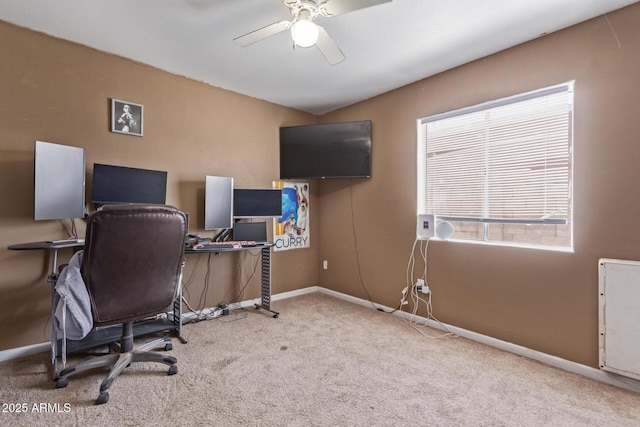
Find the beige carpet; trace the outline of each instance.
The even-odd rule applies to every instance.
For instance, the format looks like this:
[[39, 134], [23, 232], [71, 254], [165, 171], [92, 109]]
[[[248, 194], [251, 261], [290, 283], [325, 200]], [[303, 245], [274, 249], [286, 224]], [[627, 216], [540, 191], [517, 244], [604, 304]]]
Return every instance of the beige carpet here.
[[[42, 426], [59, 425], [146, 425], [339, 426], [541, 426], [640, 426], [640, 394], [606, 385], [461, 338], [447, 337], [437, 339], [425, 337], [396, 317], [321, 294], [315, 293], [273, 303], [273, 308], [282, 312], [277, 320], [256, 309], [236, 312], [230, 316], [185, 326], [185, 336], [190, 342], [184, 346], [175, 339], [172, 354], [179, 359], [179, 373], [168, 377], [164, 365], [135, 364], [115, 382], [106, 405], [93, 405], [103, 374], [97, 373], [71, 378], [68, 388], [54, 389], [47, 354], [0, 363], [2, 409], [10, 410], [9, 404], [26, 404], [27, 413], [0, 413], [0, 425]], [[48, 411], [36, 412], [33, 406]]]

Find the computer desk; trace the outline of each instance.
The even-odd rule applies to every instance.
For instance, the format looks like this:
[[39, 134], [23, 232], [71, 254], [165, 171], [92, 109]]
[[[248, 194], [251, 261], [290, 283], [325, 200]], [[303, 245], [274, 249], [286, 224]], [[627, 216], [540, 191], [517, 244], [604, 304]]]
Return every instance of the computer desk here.
[[[260, 303], [255, 305], [256, 309], [262, 309], [272, 313], [273, 317], [277, 318], [279, 313], [271, 309], [271, 252], [272, 242], [251, 247], [200, 249], [192, 249], [186, 246], [184, 251], [185, 255], [234, 252], [261, 249], [261, 296]], [[58, 250], [69, 248], [79, 248], [84, 247], [84, 240], [79, 241], [34, 242], [11, 245], [7, 249], [14, 250], [47, 250], [52, 252], [51, 273], [46, 277], [51, 289], [51, 337], [54, 337], [56, 333], [53, 320], [55, 315], [55, 286], [58, 275]], [[152, 319], [135, 322], [133, 328], [133, 336], [140, 336], [163, 331], [174, 331], [178, 339], [184, 344], [188, 343], [182, 333], [182, 286], [180, 286], [178, 294], [173, 303], [173, 313], [169, 313], [167, 319]], [[94, 329], [84, 338], [80, 340], [67, 340], [67, 353], [73, 353], [117, 342], [121, 336], [121, 325], [113, 325]], [[53, 370], [53, 379], [56, 380], [58, 376], [58, 363], [57, 359], [61, 354], [61, 340], [53, 340], [51, 353]]]
[[278, 317], [279, 313], [271, 309], [271, 248], [275, 245], [272, 243], [260, 243], [255, 246], [251, 246], [227, 248], [206, 248], [192, 249], [190, 246], [186, 246], [185, 250], [185, 254], [222, 253], [244, 251], [260, 249], [261, 253], [261, 295], [259, 304], [255, 304], [255, 308], [264, 310], [270, 312], [274, 318]]

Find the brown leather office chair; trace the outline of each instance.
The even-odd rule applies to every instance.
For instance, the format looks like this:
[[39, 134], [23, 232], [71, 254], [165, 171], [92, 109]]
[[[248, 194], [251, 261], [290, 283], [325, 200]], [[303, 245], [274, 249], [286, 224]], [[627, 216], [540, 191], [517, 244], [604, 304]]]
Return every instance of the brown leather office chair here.
[[95, 368], [106, 367], [112, 369], [101, 385], [97, 404], [106, 403], [109, 398], [109, 389], [119, 374], [133, 362], [141, 361], [162, 363], [169, 366], [169, 375], [177, 374], [177, 358], [148, 351], [160, 347], [171, 348], [170, 338], [158, 339], [133, 350], [133, 322], [168, 311], [176, 296], [181, 279], [185, 237], [187, 233], [186, 217], [184, 213], [170, 206], [129, 204], [105, 206], [88, 217], [84, 250], [80, 272], [89, 294], [94, 328], [122, 323], [122, 334], [119, 345], [119, 352], [97, 357], [61, 371], [56, 381], [56, 388], [67, 387], [69, 376]]

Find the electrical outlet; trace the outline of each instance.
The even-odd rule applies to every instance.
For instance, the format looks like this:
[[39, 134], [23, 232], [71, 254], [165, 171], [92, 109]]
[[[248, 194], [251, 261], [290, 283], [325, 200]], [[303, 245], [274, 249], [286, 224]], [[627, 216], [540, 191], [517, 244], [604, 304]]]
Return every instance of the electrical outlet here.
[[417, 279], [414, 285], [415, 288], [421, 292], [425, 294], [427, 294], [431, 291], [430, 290], [428, 286], [425, 282], [424, 279]]
[[326, 270], [328, 269], [328, 262], [327, 260], [323, 260], [323, 269]]

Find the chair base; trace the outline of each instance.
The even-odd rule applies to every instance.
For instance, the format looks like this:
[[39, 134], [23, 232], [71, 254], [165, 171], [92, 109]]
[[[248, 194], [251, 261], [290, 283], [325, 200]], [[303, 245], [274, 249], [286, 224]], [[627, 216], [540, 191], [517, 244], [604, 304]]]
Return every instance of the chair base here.
[[110, 368], [110, 372], [100, 386], [100, 394], [96, 401], [96, 404], [102, 404], [108, 402], [109, 398], [109, 391], [115, 380], [132, 362], [151, 362], [162, 363], [169, 366], [168, 375], [173, 375], [177, 373], [177, 359], [173, 357], [150, 351], [150, 350], [164, 347], [165, 350], [171, 350], [172, 346], [171, 339], [167, 337], [148, 342], [142, 345], [138, 349], [117, 353], [107, 354], [82, 362], [75, 366], [67, 368], [61, 371], [56, 381], [56, 388], [63, 388], [67, 386], [69, 377], [83, 372], [99, 368]]

